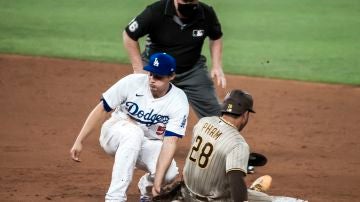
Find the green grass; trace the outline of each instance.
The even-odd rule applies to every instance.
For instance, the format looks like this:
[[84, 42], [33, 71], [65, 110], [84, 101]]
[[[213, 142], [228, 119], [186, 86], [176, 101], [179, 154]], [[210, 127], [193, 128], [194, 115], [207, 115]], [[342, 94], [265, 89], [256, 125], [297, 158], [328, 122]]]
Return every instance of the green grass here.
[[[351, 0], [339, 1], [328, 0], [320, 1], [303, 0], [299, 1], [295, 0], [277, 1], [258, 0], [256, 1], [242, 1], [237, 5], [238, 9], [231, 12], [221, 12], [221, 17], [225, 19], [237, 18], [237, 24], [228, 23], [224, 25], [225, 39], [230, 49], [238, 51], [225, 52], [224, 58], [231, 64], [226, 71], [249, 75], [303, 80], [336, 83], [360, 84], [360, 65], [359, 61], [360, 35], [360, 2]], [[236, 5], [227, 5], [232, 8]]]
[[[206, 0], [206, 2], [214, 6], [222, 23], [224, 34], [223, 66], [227, 73], [276, 78], [333, 83], [360, 85], [360, 61], [359, 57], [360, 43], [360, 0], [276, 0], [272, 1], [266, 0], [247, 1], [241, 0]], [[73, 1], [61, 0], [54, 1], [48, 0], [0, 0], [0, 52], [8, 53], [94, 60], [128, 63], [128, 59], [122, 44], [121, 32], [128, 22], [148, 4], [153, 1], [139, 0], [135, 1], [125, 0], [109, 0], [100, 2], [93, 0], [77, 0]], [[206, 43], [203, 50], [204, 54], [210, 56]]]
[[[27, 0], [7, 1], [1, 0], [1, 5], [0, 9], [1, 15], [0, 30], [0, 51], [8, 53], [17, 53], [33, 55], [39, 55], [96, 60], [115, 61], [124, 61], [126, 58], [123, 48], [121, 38], [122, 31], [125, 26], [131, 19], [132, 15], [128, 13], [127, 6], [131, 1], [106, 1], [102, 2], [94, 1], [69, 1], [61, 0], [57, 1], [43, 0]], [[142, 8], [147, 4], [142, 5], [137, 5]]]

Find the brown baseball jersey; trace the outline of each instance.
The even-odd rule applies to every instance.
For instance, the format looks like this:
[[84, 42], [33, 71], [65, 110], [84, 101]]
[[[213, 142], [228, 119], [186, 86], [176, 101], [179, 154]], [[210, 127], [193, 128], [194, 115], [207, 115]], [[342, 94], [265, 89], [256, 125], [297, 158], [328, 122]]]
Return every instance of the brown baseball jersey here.
[[249, 154], [249, 147], [244, 138], [242, 137], [237, 128], [220, 117], [214, 117], [207, 117], [200, 119], [198, 123], [194, 126], [193, 133], [192, 145], [186, 160], [183, 175], [186, 187], [194, 195], [208, 198], [212, 200], [231, 201], [230, 185], [226, 175], [226, 173], [232, 170], [240, 170], [246, 174], [247, 170]]

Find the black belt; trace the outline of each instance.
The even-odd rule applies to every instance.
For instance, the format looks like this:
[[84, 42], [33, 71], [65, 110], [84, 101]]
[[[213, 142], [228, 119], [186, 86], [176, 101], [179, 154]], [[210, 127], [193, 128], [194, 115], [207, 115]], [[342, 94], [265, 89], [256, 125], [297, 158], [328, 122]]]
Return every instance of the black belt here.
[[208, 198], [196, 195], [195, 194], [195, 199], [206, 202], [210, 201], [209, 200]]
[[187, 190], [190, 196], [194, 198], [195, 199], [206, 202], [207, 202], [211, 201], [206, 197], [200, 196], [191, 192], [190, 190]]

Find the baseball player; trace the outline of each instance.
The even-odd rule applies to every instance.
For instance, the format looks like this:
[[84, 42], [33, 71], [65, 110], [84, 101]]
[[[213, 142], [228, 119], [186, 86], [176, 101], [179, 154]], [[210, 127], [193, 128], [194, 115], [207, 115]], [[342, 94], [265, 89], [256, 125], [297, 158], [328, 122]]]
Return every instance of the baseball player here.
[[[253, 109], [253, 100], [251, 95], [244, 91], [240, 90], [234, 90], [227, 94], [221, 107], [222, 116], [205, 117], [199, 120], [198, 123], [194, 126], [192, 144], [186, 160], [183, 173], [184, 185], [182, 188], [182, 194], [185, 201], [234, 201], [238, 202], [245, 201], [257, 201], [261, 202], [270, 201], [296, 201], [297, 199], [286, 197], [278, 197], [270, 196], [262, 192], [251, 189], [247, 189], [244, 178], [246, 175], [250, 151], [249, 146], [242, 135], [239, 133], [247, 124], [251, 113], [256, 113]], [[255, 183], [252, 187], [258, 187]]]
[[[183, 137], [185, 132], [189, 110], [188, 100], [184, 92], [169, 82], [175, 77], [175, 71], [176, 65], [173, 57], [165, 53], [156, 53], [151, 56], [149, 65], [143, 68], [150, 74], [132, 74], [124, 77], [103, 93], [101, 101], [93, 110], [89, 115], [82, 128], [70, 152], [72, 159], [79, 162], [79, 158], [84, 139], [96, 129], [96, 127], [102, 124], [99, 141], [102, 148], [109, 154], [114, 156], [114, 162], [111, 183], [105, 197], [105, 201], [127, 201], [126, 192], [131, 181], [135, 167], [143, 170], [147, 172], [140, 180], [138, 186], [141, 194], [140, 201], [148, 201], [151, 195], [156, 195], [160, 192], [160, 188], [163, 184], [172, 182], [178, 173], [178, 169], [173, 159], [178, 139]], [[107, 115], [112, 111], [110, 119], [106, 120]]]

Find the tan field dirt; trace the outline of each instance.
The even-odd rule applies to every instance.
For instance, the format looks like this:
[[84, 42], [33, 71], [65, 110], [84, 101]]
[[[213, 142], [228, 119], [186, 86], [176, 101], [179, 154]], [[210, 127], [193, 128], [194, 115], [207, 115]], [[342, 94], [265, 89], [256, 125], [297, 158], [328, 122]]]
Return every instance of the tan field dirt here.
[[[98, 141], [99, 133], [95, 133], [87, 139], [81, 156], [82, 162], [78, 164], [70, 159], [69, 151], [88, 114], [99, 101], [101, 94], [116, 81], [132, 71], [129, 65], [113, 64], [96, 62], [10, 55], [0, 55], [0, 104], [1, 108], [0, 121], [0, 201], [65, 201], [80, 202], [103, 201], [110, 181], [113, 159], [100, 148]], [[360, 146], [360, 86], [355, 86], [322, 84], [227, 75], [228, 84], [226, 89], [216, 89], [221, 100], [227, 90], [241, 88], [251, 93], [254, 97], [256, 114], [252, 115], [249, 123], [242, 133], [247, 140], [252, 151], [264, 154], [268, 157], [268, 164], [256, 169], [256, 173], [247, 176], [246, 181], [249, 186], [255, 178], [266, 174], [272, 176], [273, 182], [268, 193], [272, 195], [292, 196], [307, 199], [312, 202], [344, 201], [360, 201]], [[175, 158], [181, 171], [190, 145], [191, 131], [197, 119], [191, 111], [186, 137], [180, 141]], [[138, 201], [137, 181], [144, 172], [136, 170], [132, 184], [128, 191], [128, 201]]]

